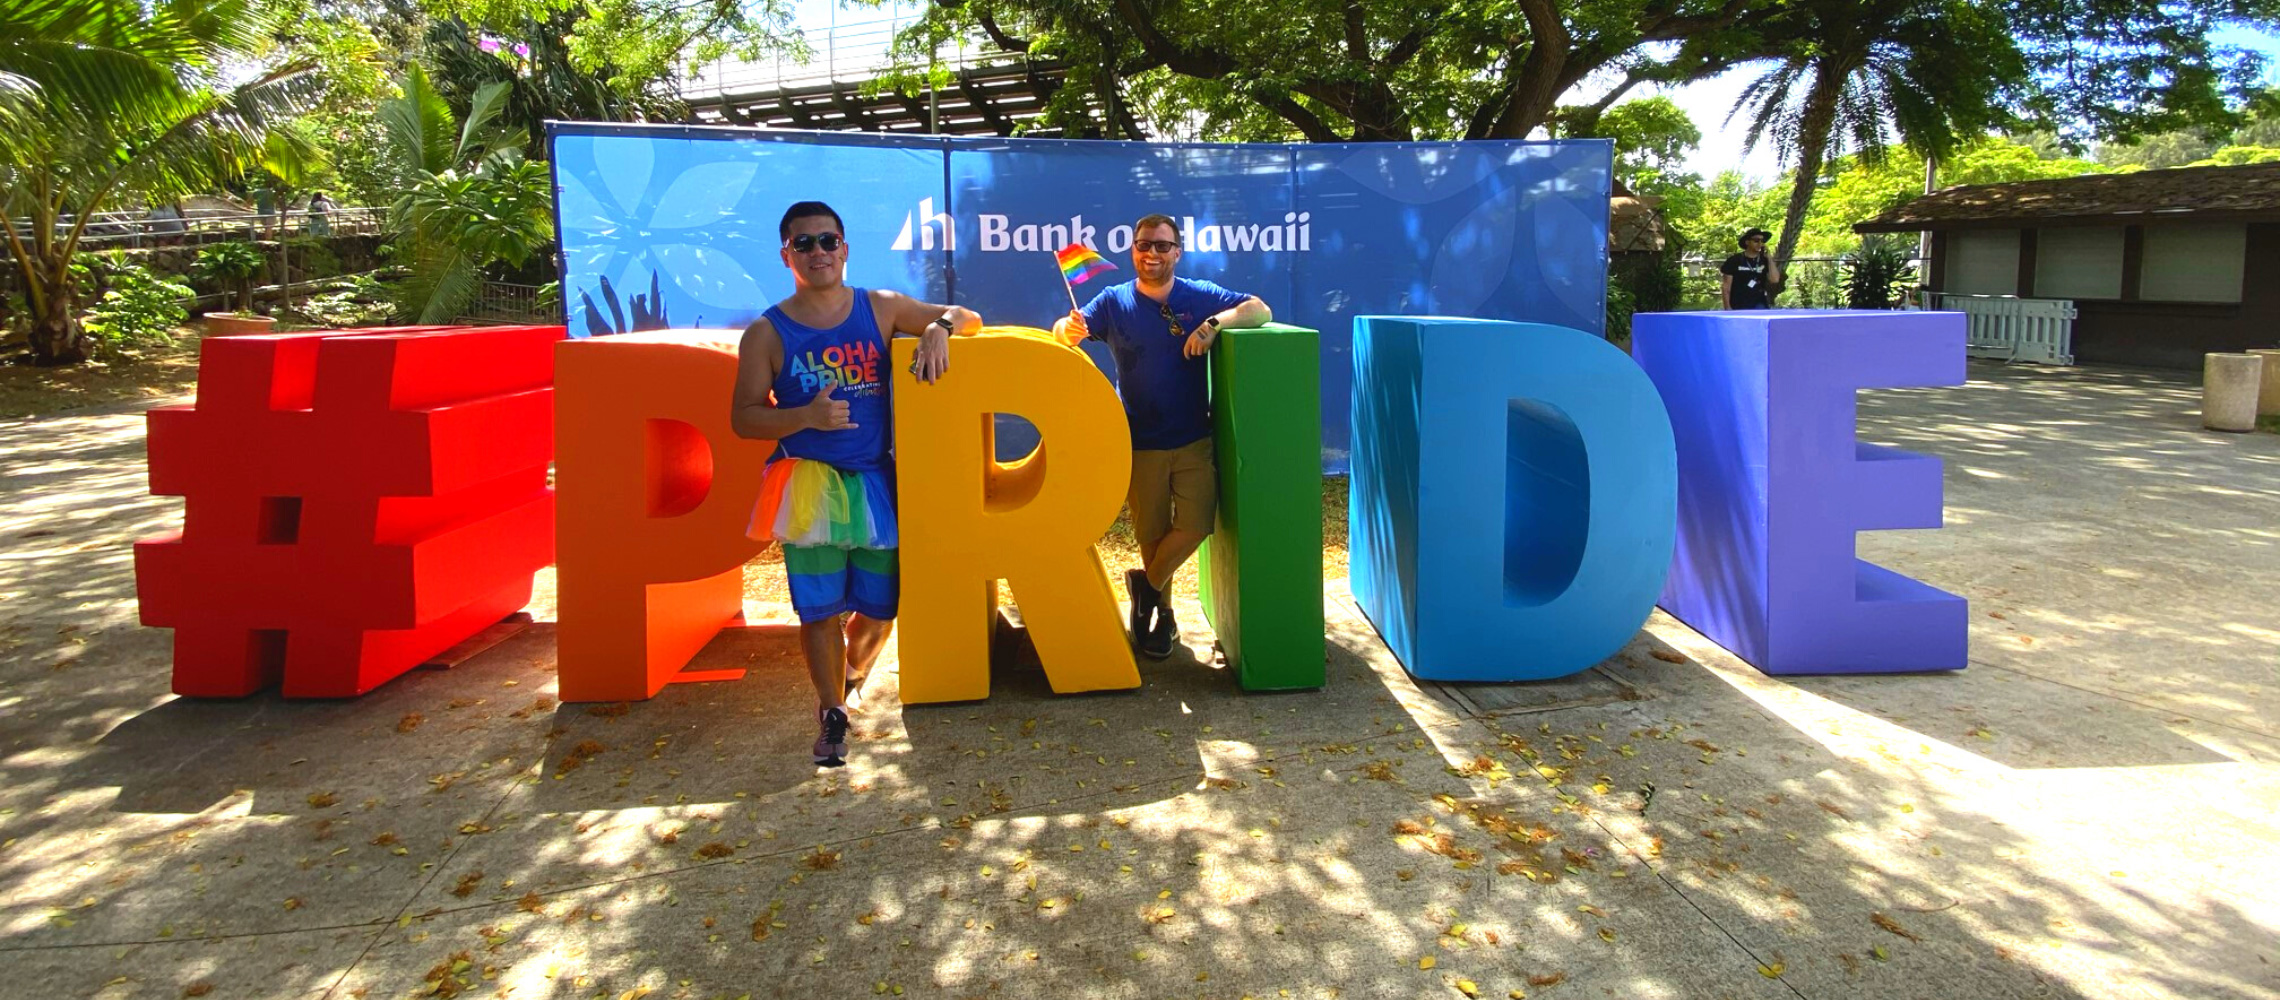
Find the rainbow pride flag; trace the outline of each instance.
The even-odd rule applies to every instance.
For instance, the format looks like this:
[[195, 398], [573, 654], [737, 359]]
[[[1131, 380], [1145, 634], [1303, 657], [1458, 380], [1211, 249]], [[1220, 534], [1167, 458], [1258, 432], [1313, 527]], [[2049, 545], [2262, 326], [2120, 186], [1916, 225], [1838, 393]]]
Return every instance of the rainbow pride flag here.
[[1083, 245], [1073, 244], [1060, 249], [1055, 256], [1067, 282], [1080, 283], [1099, 273], [1115, 269], [1114, 265]]

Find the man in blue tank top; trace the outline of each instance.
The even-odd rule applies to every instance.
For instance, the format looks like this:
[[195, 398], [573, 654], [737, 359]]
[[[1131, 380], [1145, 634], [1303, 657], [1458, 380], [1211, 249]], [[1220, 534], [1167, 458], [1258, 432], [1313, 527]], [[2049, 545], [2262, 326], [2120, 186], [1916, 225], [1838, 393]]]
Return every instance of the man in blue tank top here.
[[849, 710], [891, 631], [899, 597], [888, 339], [901, 334], [921, 337], [911, 372], [929, 384], [948, 372], [948, 336], [978, 331], [981, 317], [963, 307], [934, 305], [892, 291], [856, 289], [843, 283], [848, 247], [839, 215], [822, 202], [804, 201], [792, 205], [780, 222], [781, 258], [794, 275], [795, 291], [748, 327], [740, 343], [732, 425], [740, 437], [776, 441], [749, 532], [755, 538], [780, 542], [811, 680], [817, 693], [819, 736], [812, 753], [818, 766], [835, 767], [845, 764]]
[[1179, 635], [1168, 593], [1176, 573], [1213, 530], [1218, 497], [1208, 385], [1208, 354], [1222, 329], [1260, 326], [1272, 320], [1268, 306], [1256, 296], [1232, 291], [1211, 282], [1174, 277], [1173, 271], [1182, 251], [1177, 223], [1167, 215], [1150, 214], [1134, 224], [1131, 257], [1137, 279], [1107, 289], [1055, 324], [1056, 333], [1073, 342], [1092, 335], [1107, 343], [1115, 357], [1134, 450], [1128, 504], [1144, 567], [1125, 574], [1132, 607], [1128, 625], [1141, 654], [1159, 659], [1169, 655]]

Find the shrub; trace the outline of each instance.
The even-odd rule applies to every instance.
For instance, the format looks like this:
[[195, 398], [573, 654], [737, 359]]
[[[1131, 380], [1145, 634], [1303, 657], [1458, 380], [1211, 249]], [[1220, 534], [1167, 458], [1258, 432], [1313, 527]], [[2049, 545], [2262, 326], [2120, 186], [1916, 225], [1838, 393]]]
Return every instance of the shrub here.
[[196, 293], [187, 285], [128, 261], [122, 255], [112, 254], [103, 260], [105, 291], [91, 309], [83, 324], [95, 341], [98, 351], [112, 351], [148, 343], [172, 344], [174, 332], [187, 318], [185, 303]]
[[1880, 236], [1872, 236], [1865, 239], [1859, 249], [1841, 259], [1846, 306], [1853, 309], [1889, 310], [1898, 307], [1905, 299], [1908, 287], [1916, 281], [1917, 275], [1911, 260], [1910, 248], [1905, 243]]
[[194, 266], [199, 275], [219, 281], [234, 291], [237, 299], [236, 311], [243, 314], [252, 312], [252, 277], [260, 271], [264, 263], [263, 255], [255, 246], [242, 242], [225, 242], [209, 246], [200, 251]]

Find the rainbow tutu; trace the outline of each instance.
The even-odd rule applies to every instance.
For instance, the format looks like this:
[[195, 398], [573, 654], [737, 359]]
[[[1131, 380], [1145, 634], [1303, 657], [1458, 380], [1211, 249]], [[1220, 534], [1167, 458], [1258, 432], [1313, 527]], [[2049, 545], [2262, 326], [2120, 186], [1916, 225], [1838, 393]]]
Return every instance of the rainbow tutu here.
[[891, 472], [846, 471], [816, 460], [787, 457], [770, 462], [764, 473], [761, 491], [747, 532], [751, 538], [796, 546], [826, 546], [844, 549], [893, 549], [900, 545]]

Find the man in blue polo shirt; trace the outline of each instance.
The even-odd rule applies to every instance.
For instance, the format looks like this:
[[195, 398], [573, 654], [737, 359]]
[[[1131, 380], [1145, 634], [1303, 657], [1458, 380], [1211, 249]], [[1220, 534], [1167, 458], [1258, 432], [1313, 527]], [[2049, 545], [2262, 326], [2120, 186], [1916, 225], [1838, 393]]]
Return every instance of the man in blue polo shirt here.
[[1115, 357], [1134, 450], [1128, 504], [1144, 567], [1125, 574], [1131, 601], [1130, 628], [1139, 652], [1154, 659], [1168, 656], [1179, 635], [1168, 593], [1176, 573], [1213, 530], [1217, 492], [1208, 383], [1208, 354], [1222, 329], [1262, 326], [1272, 318], [1263, 300], [1207, 282], [1173, 276], [1181, 251], [1180, 233], [1172, 217], [1151, 213], [1133, 226], [1132, 262], [1137, 279], [1107, 289], [1057, 323], [1055, 332], [1071, 342], [1093, 335], [1107, 343]]

